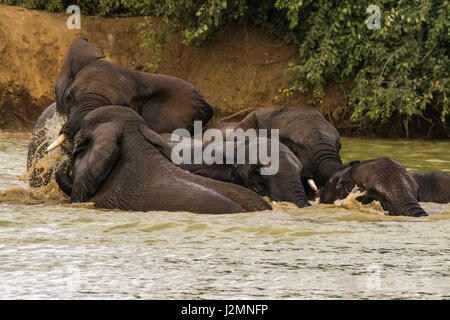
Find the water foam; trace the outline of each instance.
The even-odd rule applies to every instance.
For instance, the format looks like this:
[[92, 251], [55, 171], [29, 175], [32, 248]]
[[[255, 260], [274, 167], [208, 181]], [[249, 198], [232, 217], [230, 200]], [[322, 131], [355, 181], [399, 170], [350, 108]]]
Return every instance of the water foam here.
[[[68, 199], [67, 195], [63, 193], [54, 179], [54, 175], [57, 170], [65, 161], [69, 160], [69, 157], [61, 151], [61, 147], [51, 152], [45, 151], [50, 141], [54, 141], [59, 135], [60, 130], [62, 126], [66, 121], [66, 117], [55, 113], [52, 118], [48, 119], [43, 126], [34, 130], [33, 134], [38, 136], [42, 135], [46, 138], [37, 146], [34, 159], [28, 165], [28, 170], [21, 175], [18, 179], [28, 184], [26, 188], [14, 187], [0, 192], [0, 203], [5, 202], [17, 204], [53, 204], [68, 203]], [[35, 188], [30, 187], [30, 179], [41, 181], [42, 186]]]

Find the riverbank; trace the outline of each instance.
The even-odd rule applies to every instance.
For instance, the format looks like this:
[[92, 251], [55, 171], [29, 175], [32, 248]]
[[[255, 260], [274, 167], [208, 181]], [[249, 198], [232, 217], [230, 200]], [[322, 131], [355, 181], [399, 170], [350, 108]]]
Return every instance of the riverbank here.
[[[147, 62], [151, 61], [152, 50], [138, 48], [141, 42], [138, 25], [145, 18], [101, 18], [82, 16], [80, 30], [68, 30], [66, 26], [68, 15], [58, 14], [0, 5], [0, 129], [11, 131], [30, 131], [41, 112], [54, 100], [54, 83], [60, 64], [71, 42], [79, 36], [87, 37], [92, 44], [104, 51], [108, 60], [133, 70], [143, 70]], [[238, 120], [252, 110], [263, 107], [280, 107], [290, 105], [310, 105], [310, 93], [299, 95], [282, 95], [287, 85], [283, 72], [291, 62], [299, 62], [298, 52], [295, 46], [291, 46], [251, 25], [228, 25], [200, 46], [186, 46], [181, 43], [181, 36], [174, 36], [167, 43], [162, 61], [156, 72], [183, 78], [195, 85], [215, 108], [215, 119]], [[375, 125], [364, 119], [354, 122], [349, 121], [352, 110], [348, 104], [347, 94], [351, 81], [343, 85], [329, 84], [325, 86], [325, 98], [320, 104], [314, 105], [345, 136], [405, 137], [407, 130], [410, 137], [450, 137], [450, 132], [434, 129], [427, 119], [421, 118], [413, 119], [406, 125], [403, 121], [395, 120], [383, 125]], [[153, 18], [153, 24], [157, 26], [160, 20]]]

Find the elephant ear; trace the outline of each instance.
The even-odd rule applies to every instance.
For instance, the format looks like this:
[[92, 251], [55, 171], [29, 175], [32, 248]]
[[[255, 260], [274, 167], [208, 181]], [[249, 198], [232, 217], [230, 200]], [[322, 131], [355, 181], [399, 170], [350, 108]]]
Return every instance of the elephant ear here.
[[359, 163], [358, 162], [354, 162], [351, 166], [340, 171], [337, 175], [338, 177], [336, 187], [336, 191], [338, 199], [342, 199], [346, 198], [356, 185], [356, 183], [354, 179], [353, 178], [355, 167], [355, 165]]
[[170, 160], [171, 156], [172, 146], [166, 141], [157, 133], [154, 131], [150, 129], [145, 125], [141, 124], [143, 125], [138, 126], [141, 133], [146, 139], [148, 141], [158, 149], [164, 156]]
[[235, 129], [241, 129], [245, 131], [249, 129], [259, 129], [258, 116], [256, 111], [253, 111], [241, 120]]
[[106, 57], [102, 51], [88, 43], [87, 38], [77, 38], [72, 43], [67, 54], [64, 59], [57, 77], [56, 82], [55, 89], [57, 108], [58, 113], [63, 113], [63, 97], [65, 90], [73, 79], [77, 72], [87, 64], [92, 61]]
[[87, 145], [79, 146], [76, 144], [73, 156], [74, 168], [74, 178], [71, 199], [72, 202], [86, 202], [94, 195], [111, 171], [119, 155], [120, 150], [119, 146], [123, 131], [122, 126], [116, 122], [107, 122], [99, 125], [94, 129]]
[[139, 72], [133, 72], [139, 86], [138, 93], [131, 103], [131, 107], [136, 110], [145, 120], [150, 128], [158, 133], [170, 133], [177, 129], [186, 129], [192, 134], [194, 130], [194, 121], [201, 121], [204, 126], [212, 118], [213, 112], [213, 108], [193, 85], [181, 79], [164, 75]]
[[346, 163], [343, 164], [343, 168], [345, 168], [353, 166], [362, 162], [359, 160], [353, 160], [351, 161], [350, 161]]

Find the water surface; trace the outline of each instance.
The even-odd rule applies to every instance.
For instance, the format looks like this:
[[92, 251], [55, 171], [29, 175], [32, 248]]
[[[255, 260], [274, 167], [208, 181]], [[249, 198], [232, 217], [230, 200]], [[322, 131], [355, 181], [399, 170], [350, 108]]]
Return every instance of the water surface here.
[[[378, 204], [362, 206], [352, 196], [333, 205], [316, 204], [309, 208], [299, 209], [287, 203], [274, 204], [274, 211], [227, 215], [199, 215], [182, 212], [125, 212], [93, 209], [89, 204], [69, 205], [55, 186], [36, 192], [27, 192], [25, 183], [20, 179], [25, 170], [27, 134], [0, 133], [0, 203], [0, 298], [47, 298], [196, 299], [315, 299], [347, 298], [356, 299], [450, 299], [450, 204], [420, 203], [431, 216], [419, 218], [386, 216]], [[450, 171], [450, 141], [439, 141], [360, 139], [343, 139], [342, 157], [346, 161], [356, 159], [364, 160], [388, 155], [404, 164], [410, 171], [433, 170]]]

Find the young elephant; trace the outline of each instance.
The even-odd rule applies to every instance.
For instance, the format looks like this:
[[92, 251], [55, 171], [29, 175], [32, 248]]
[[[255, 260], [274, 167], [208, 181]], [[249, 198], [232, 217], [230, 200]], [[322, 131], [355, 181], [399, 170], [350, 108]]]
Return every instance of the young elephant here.
[[412, 173], [412, 175], [418, 184], [419, 185], [418, 196], [418, 201], [425, 202], [448, 203], [450, 202], [450, 176], [446, 173], [438, 171], [433, 171], [429, 172], [420, 172]]
[[[194, 146], [196, 139], [183, 139], [179, 142], [172, 142], [170, 133], [159, 135], [155, 133], [151, 135], [144, 132], [144, 136], [160, 149], [168, 159], [174, 160], [172, 152], [177, 144], [184, 144], [183, 150], [189, 150], [190, 154], [187, 163], [176, 163], [183, 169], [198, 175], [217, 180], [241, 185], [263, 196], [267, 196], [276, 201], [284, 201], [291, 202], [302, 208], [310, 205], [300, 180], [300, 175], [302, 168], [302, 164], [289, 148], [279, 142], [278, 155], [272, 148], [272, 140], [259, 137], [258, 140], [230, 141], [197, 141], [202, 146], [196, 150]], [[253, 163], [249, 162], [251, 152], [257, 155], [260, 148], [266, 148], [271, 158], [271, 162], [263, 161], [258, 155]], [[195, 164], [194, 159], [202, 157], [207, 149], [214, 152], [214, 159], [218, 161], [208, 164], [203, 159], [202, 163]], [[238, 151], [245, 152], [245, 163], [238, 163]], [[227, 150], [233, 152], [228, 155]]]
[[270, 205], [254, 192], [237, 185], [217, 181], [192, 174], [172, 164], [142, 133], [155, 134], [146, 124], [143, 118], [129, 108], [117, 106], [105, 106], [90, 112], [82, 121], [80, 131], [76, 134], [73, 155], [73, 178], [61, 170], [57, 172], [56, 179], [62, 190], [71, 196], [71, 202], [81, 202], [92, 201], [99, 208], [146, 211], [154, 210], [173, 211], [186, 211], [212, 214], [245, 212], [271, 209]]
[[323, 188], [320, 193], [320, 201], [323, 203], [332, 203], [338, 199], [344, 199], [352, 191], [354, 187], [358, 187], [360, 191], [365, 191], [365, 195], [359, 197], [356, 199], [364, 204], [371, 203], [374, 199], [380, 202], [384, 210], [388, 211], [392, 215], [399, 215], [419, 217], [428, 215], [420, 206], [417, 201], [418, 189], [418, 185], [414, 179], [406, 170], [403, 166], [394, 160], [387, 157], [362, 162], [354, 161], [348, 164], [331, 178]]

